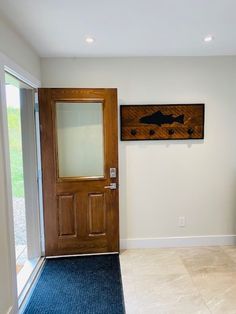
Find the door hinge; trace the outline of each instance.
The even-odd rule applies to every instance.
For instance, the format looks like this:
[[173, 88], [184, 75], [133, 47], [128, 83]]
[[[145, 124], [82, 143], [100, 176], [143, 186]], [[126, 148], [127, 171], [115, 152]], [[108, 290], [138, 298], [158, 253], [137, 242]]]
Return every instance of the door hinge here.
[[41, 182], [42, 178], [42, 170], [40, 169], [38, 169], [37, 176], [37, 181], [40, 182]]
[[35, 102], [34, 106], [34, 110], [35, 112], [39, 112], [39, 106], [38, 102]]
[[38, 96], [38, 92], [35, 92], [34, 97], [35, 95], [34, 99], [35, 97], [34, 102], [34, 110], [35, 112], [39, 112], [39, 107]]

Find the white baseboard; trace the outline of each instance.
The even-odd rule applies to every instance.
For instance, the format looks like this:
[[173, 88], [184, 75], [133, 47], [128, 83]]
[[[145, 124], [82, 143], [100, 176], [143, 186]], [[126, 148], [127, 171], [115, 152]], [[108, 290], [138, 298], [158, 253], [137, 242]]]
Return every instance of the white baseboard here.
[[175, 237], [171, 237], [149, 238], [139, 238], [121, 239], [120, 245], [122, 249], [127, 249], [150, 248], [173, 247], [180, 247], [203, 246], [211, 246], [232, 245], [236, 245], [236, 235], [212, 235], [208, 236], [195, 236]]

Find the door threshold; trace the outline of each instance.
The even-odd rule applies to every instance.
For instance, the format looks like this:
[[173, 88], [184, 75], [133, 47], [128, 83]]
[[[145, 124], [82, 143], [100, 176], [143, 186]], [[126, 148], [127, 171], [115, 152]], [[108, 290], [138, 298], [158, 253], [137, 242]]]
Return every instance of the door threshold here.
[[87, 256], [102, 255], [118, 254], [120, 253], [118, 252], [106, 252], [102, 253], [93, 253], [77, 254], [64, 255], [52, 256], [47, 256], [46, 259], [60, 258], [69, 257], [80, 257]]
[[[42, 271], [43, 267], [45, 263], [45, 258], [43, 257], [41, 257], [34, 266], [34, 269], [33, 269], [31, 274], [24, 286], [24, 287], [18, 297], [18, 302], [19, 314], [23, 313], [28, 303], [34, 289]], [[33, 266], [32, 264], [31, 268]]]
[[34, 258], [36, 259], [28, 260], [24, 263], [24, 265], [17, 275], [17, 282], [18, 298], [20, 299], [25, 287], [30, 279], [31, 276], [40, 259], [41, 258]]

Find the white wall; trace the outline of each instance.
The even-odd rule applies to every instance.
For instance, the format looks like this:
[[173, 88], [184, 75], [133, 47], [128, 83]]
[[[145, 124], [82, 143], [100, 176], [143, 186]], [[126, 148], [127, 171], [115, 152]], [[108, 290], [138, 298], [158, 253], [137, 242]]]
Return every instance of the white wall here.
[[[5, 314], [10, 309], [14, 302], [13, 298], [12, 285], [12, 280], [10, 260], [9, 253], [10, 255], [9, 242], [9, 232], [7, 220], [6, 209], [5, 188], [4, 183], [2, 179], [0, 179], [0, 253], [0, 297], [0, 313]], [[3, 164], [3, 158], [1, 148], [0, 151], [0, 171], [1, 177], [4, 173]], [[0, 137], [0, 145], [2, 145], [2, 140]]]
[[[176, 57], [163, 58], [121, 58], [41, 59], [42, 83], [44, 87], [118, 87], [119, 104], [138, 104], [193, 103], [204, 102], [206, 106], [205, 139], [194, 141], [172, 141], [120, 142], [119, 148], [120, 164], [120, 197], [121, 239], [171, 237], [205, 235], [230, 235], [236, 233], [236, 142], [235, 138], [236, 130], [236, 57]], [[177, 226], [179, 216], [186, 216], [186, 228], [181, 228]]]
[[[13, 286], [14, 279], [11, 266], [10, 251], [10, 234], [8, 220], [9, 213], [7, 208], [6, 187], [6, 179], [5, 164], [3, 152], [3, 126], [1, 118], [0, 121], [0, 193], [0, 314], [11, 313], [15, 313], [16, 301]], [[34, 51], [4, 22], [0, 19], [0, 118], [4, 116], [3, 98], [4, 84], [3, 86], [5, 60], [13, 65], [17, 64], [17, 70], [21, 69], [22, 74], [25, 70], [30, 73], [29, 77], [35, 76], [36, 79], [40, 79], [40, 62], [38, 57]]]
[[11, 27], [7, 22], [0, 17], [0, 51], [6, 55], [12, 60], [27, 71], [34, 76], [39, 79], [40, 77], [40, 60], [36, 53], [28, 43], [13, 29]]

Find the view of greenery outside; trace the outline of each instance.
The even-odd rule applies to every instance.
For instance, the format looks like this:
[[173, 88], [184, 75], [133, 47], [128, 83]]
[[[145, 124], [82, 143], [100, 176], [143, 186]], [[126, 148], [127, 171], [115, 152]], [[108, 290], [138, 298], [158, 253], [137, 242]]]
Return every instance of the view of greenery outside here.
[[12, 185], [13, 193], [13, 197], [24, 197], [24, 191], [23, 170], [22, 149], [21, 126], [20, 108], [10, 107], [8, 106], [7, 110], [8, 116], [9, 143], [10, 149], [11, 171]]

